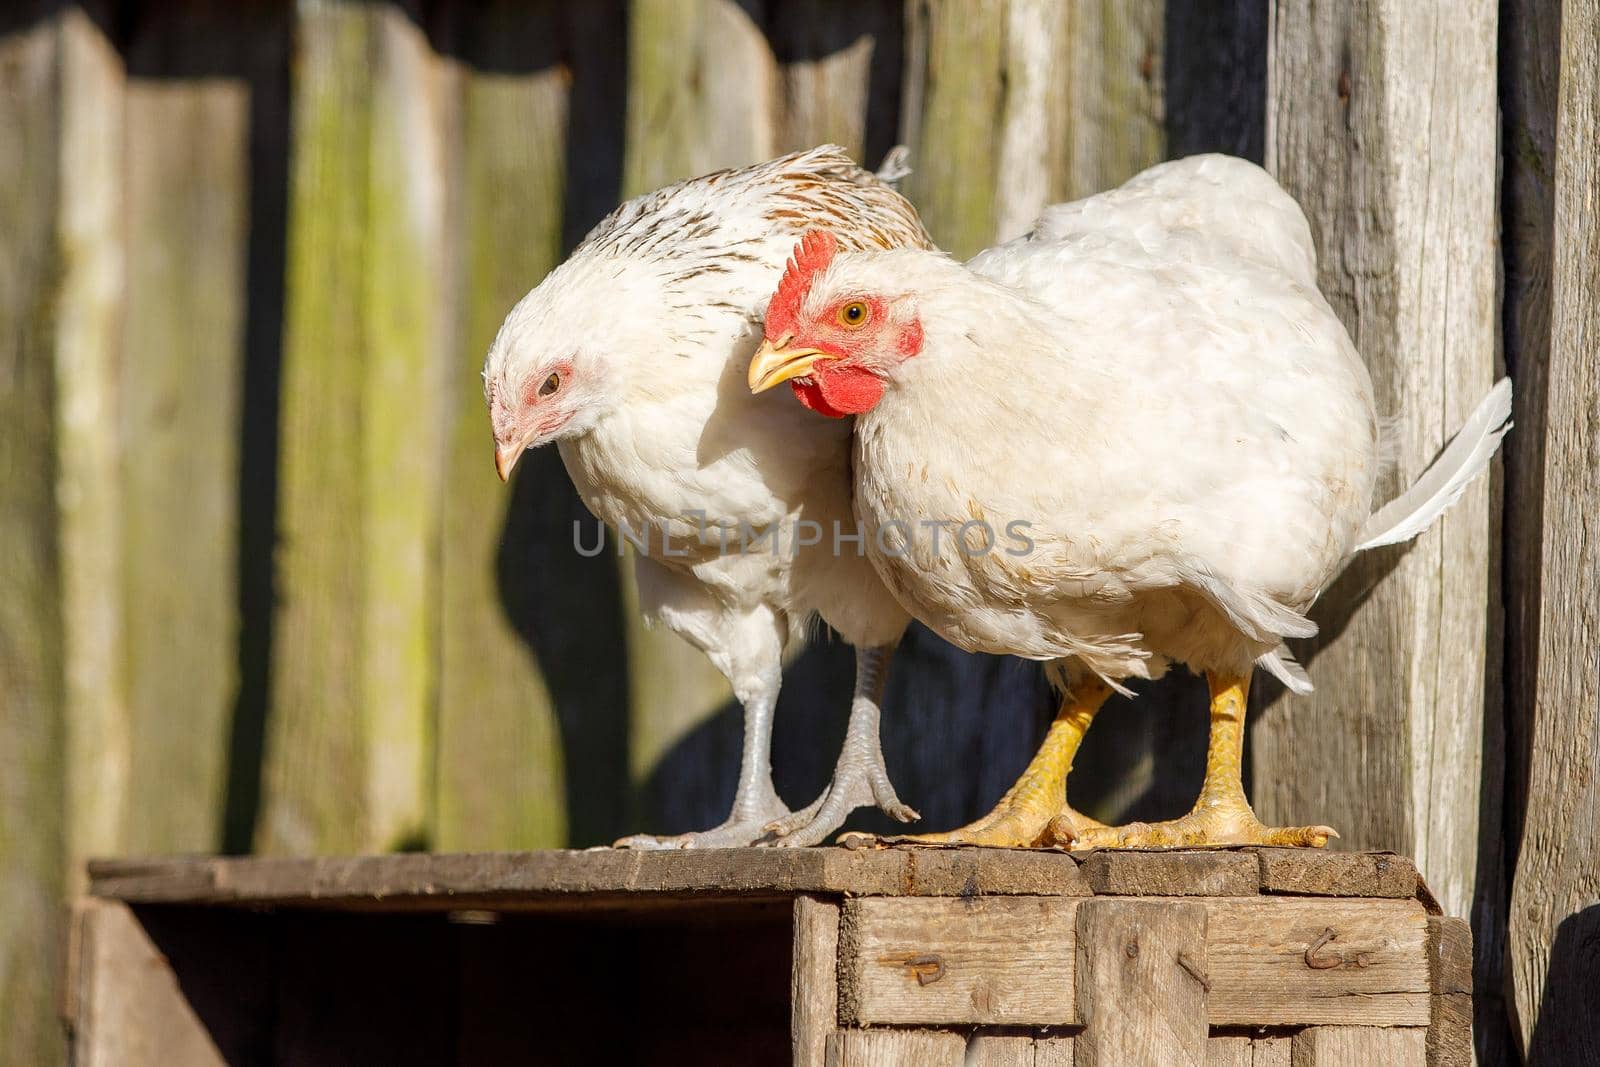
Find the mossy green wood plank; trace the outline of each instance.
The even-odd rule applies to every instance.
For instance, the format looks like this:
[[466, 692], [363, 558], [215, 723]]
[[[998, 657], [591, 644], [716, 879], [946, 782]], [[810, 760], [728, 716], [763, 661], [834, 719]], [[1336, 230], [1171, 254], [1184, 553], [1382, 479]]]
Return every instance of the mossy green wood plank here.
[[[562, 239], [568, 84], [554, 58], [560, 30], [555, 3], [540, 4], [531, 11], [504, 3], [464, 16], [459, 28], [460, 190], [463, 322], [448, 390], [454, 401], [443, 507], [440, 706], [435, 846], [445, 851], [563, 846], [568, 840], [564, 761], [554, 702], [534, 641], [551, 627], [587, 632], [588, 618], [552, 619], [555, 611], [591, 612], [580, 595], [562, 605], [539, 595], [557, 570], [580, 564], [563, 529], [529, 544], [530, 528], [517, 517], [541, 519], [574, 493], [552, 447], [523, 457], [511, 486], [502, 485], [493, 470], [493, 450], [479, 374], [485, 353], [507, 311], [559, 261]], [[580, 653], [595, 657], [589, 668], [603, 671], [622, 651], [598, 641]], [[586, 789], [601, 795], [608, 784], [594, 780]]]
[[0, 1062], [19, 1064], [60, 1063], [64, 1053], [51, 976], [58, 962], [66, 842], [63, 735], [63, 647], [56, 499], [55, 381], [52, 330], [58, 266], [55, 255], [58, 166], [58, 25], [42, 11], [34, 19], [11, 19], [11, 30], [0, 38], [0, 174], [0, 384], [0, 917]]
[[291, 175], [283, 380], [277, 623], [259, 844], [265, 852], [350, 851], [391, 845], [376, 834], [385, 817], [371, 809], [371, 713], [366, 642], [374, 611], [370, 603], [374, 542], [383, 539], [367, 497], [375, 478], [369, 467], [383, 454], [366, 440], [373, 424], [385, 424], [373, 405], [414, 401], [414, 397], [374, 397], [373, 359], [384, 358], [371, 343], [373, 293], [368, 272], [373, 247], [374, 191], [390, 178], [371, 174], [374, 119], [373, 63], [382, 9], [306, 2], [298, 12], [298, 65], [294, 74], [294, 166]]
[[912, 172], [903, 185], [937, 245], [963, 259], [989, 245], [996, 236], [999, 145], [1004, 106], [1004, 88], [1001, 75], [1005, 65], [1006, 9], [1002, 0], [912, 0], [908, 9], [906, 71], [902, 120], [903, 140], [912, 147]]
[[122, 59], [96, 23], [82, 9], [70, 9], [61, 17], [59, 235], [62, 261], [55, 333], [59, 531], [66, 696], [64, 727], [67, 760], [68, 880], [74, 890], [83, 887], [82, 862], [88, 857], [123, 851], [129, 811], [128, 782], [132, 736], [125, 679], [121, 525], [125, 495], [121, 477], [119, 369], [122, 355], [120, 327], [125, 312], [124, 72]]
[[197, 66], [220, 71], [233, 67], [242, 27], [196, 7], [160, 7], [145, 10], [131, 34], [126, 112], [128, 301], [124, 316], [122, 449], [125, 637], [132, 724], [126, 850], [143, 854], [218, 849], [231, 713], [236, 690], [238, 642], [236, 579], [238, 449], [249, 217], [249, 85], [240, 76], [188, 77]]
[[1115, 186], [1164, 157], [1163, 29], [1165, 8], [1164, 0], [1083, 0], [1069, 5], [1071, 46], [1068, 127], [1070, 161], [1065, 196], [1071, 200]]
[[298, 11], [283, 389], [279, 592], [271, 715], [259, 844], [269, 851], [329, 851], [382, 848], [418, 843], [424, 832], [429, 785], [437, 526], [439, 357], [446, 327], [439, 301], [443, 191], [437, 117], [426, 41], [413, 21], [393, 8], [307, 2]]
[[438, 60], [420, 26], [398, 8], [384, 7], [373, 21], [371, 158], [368, 166], [367, 245], [363, 287], [365, 363], [362, 433], [362, 503], [365, 510], [362, 669], [369, 845], [390, 848], [421, 841], [428, 820], [433, 778], [433, 724], [436, 690], [438, 504], [443, 468], [446, 352], [453, 347], [453, 324], [444, 301], [450, 289], [443, 275], [446, 161], [443, 157], [444, 97]]
[[[624, 196], [631, 196], [721, 167], [747, 164], [773, 155], [777, 70], [765, 37], [743, 8], [729, 0], [643, 0], [631, 7]], [[630, 766], [635, 783], [644, 783], [675, 744], [732, 700], [728, 684], [701, 653], [663, 627], [645, 627], [638, 610], [631, 560], [622, 560], [630, 705]], [[651, 811], [640, 810], [638, 830], [694, 830], [702, 827], [655, 825]]]

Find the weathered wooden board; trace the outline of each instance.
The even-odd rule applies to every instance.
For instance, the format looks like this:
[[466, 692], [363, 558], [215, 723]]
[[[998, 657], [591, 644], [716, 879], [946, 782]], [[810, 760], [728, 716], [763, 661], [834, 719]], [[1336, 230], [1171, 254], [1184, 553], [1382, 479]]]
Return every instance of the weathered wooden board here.
[[432, 54], [422, 30], [398, 8], [307, 1], [298, 12], [294, 142], [283, 382], [280, 569], [271, 717], [258, 845], [268, 852], [361, 851], [415, 843], [426, 830], [435, 657], [431, 653], [437, 534], [434, 505], [439, 493], [442, 353], [448, 339], [447, 291], [436, 284], [443, 257], [444, 186], [440, 168], [441, 123]]
[[727, 896], [767, 897], [805, 892], [890, 896], [966, 896], [996, 894], [1087, 895], [1073, 859], [1065, 854], [980, 849], [921, 852], [913, 850], [851, 851], [836, 849], [755, 849], [646, 851], [607, 850], [472, 854], [413, 854], [335, 858], [203, 858], [102, 860], [89, 865], [94, 894], [137, 902], [300, 902], [310, 903], [435, 901], [434, 907], [451, 907], [451, 896], [494, 894], [617, 894], [637, 896], [697, 892]]
[[1210, 1013], [1212, 1025], [1294, 1025], [1342, 1023], [1394, 1026], [1426, 1026], [1430, 1008], [1426, 913], [1417, 901], [1301, 900], [1264, 897], [1254, 900], [1208, 900]]
[[1600, 1046], [1600, 1027], [1591, 1006], [1598, 969], [1593, 948], [1600, 880], [1595, 858], [1600, 811], [1600, 785], [1596, 781], [1600, 731], [1595, 712], [1600, 703], [1600, 538], [1594, 525], [1600, 494], [1600, 364], [1600, 164], [1593, 134], [1600, 122], [1600, 5], [1591, 0], [1566, 0], [1561, 11], [1561, 53], [1555, 165], [1550, 327], [1543, 469], [1543, 528], [1536, 678], [1526, 813], [1511, 902], [1509, 950], [1514, 1014], [1526, 1052], [1538, 1062], [1574, 1062], [1595, 1055]]
[[73, 958], [68, 961], [71, 994], [70, 1011], [74, 1067], [223, 1067], [226, 1063], [165, 958], [127, 906], [121, 902], [85, 900], [74, 911]]
[[[1081, 1022], [1073, 997], [1074, 901], [1012, 898], [976, 900], [847, 901], [841, 931], [841, 1019], [859, 1024], [956, 1024], [1055, 1025]], [[1208, 1019], [1212, 1026], [1350, 1024], [1426, 1026], [1431, 1011], [1425, 912], [1416, 901], [1261, 898], [1204, 898], [1208, 925]]]
[[987, 1031], [979, 1030], [968, 1036], [963, 1067], [1037, 1067], [1035, 1043], [1031, 1036], [1003, 1031]]
[[121, 581], [129, 742], [122, 850], [136, 853], [210, 851], [221, 847], [230, 734], [239, 686], [238, 572], [241, 412], [247, 343], [253, 126], [265, 112], [251, 98], [274, 64], [288, 64], [284, 19], [258, 8], [196, 5], [154, 5], [141, 11], [125, 47], [129, 79], [114, 141], [126, 145], [124, 196], [127, 290], [120, 337]]
[[1293, 1067], [1369, 1067], [1374, 1064], [1382, 1064], [1386, 1067], [1421, 1067], [1426, 1063], [1425, 1030], [1418, 1028], [1359, 1026], [1320, 1026], [1305, 1029], [1293, 1037], [1290, 1062]]
[[1269, 893], [1339, 896], [1410, 898], [1418, 893], [1419, 880], [1414, 864], [1406, 857], [1385, 853], [1344, 853], [1282, 848], [1263, 848], [1259, 850], [1261, 891]]
[[49, 984], [38, 980], [38, 967], [56, 951], [56, 920], [66, 872], [66, 821], [61, 804], [65, 783], [64, 746], [63, 626], [54, 453], [58, 436], [51, 308], [56, 267], [55, 229], [60, 161], [57, 26], [42, 3], [25, 12], [24, 26], [0, 38], [0, 141], [9, 147], [0, 153], [0, 322], [0, 420], [0, 670], [6, 690], [0, 701], [0, 914], [0, 1020], [0, 1060], [19, 1063], [58, 1062], [63, 1054]]
[[[84, 858], [126, 849], [133, 738], [127, 687], [129, 630], [124, 614], [121, 366], [124, 358], [120, 327], [125, 314], [127, 245], [123, 123], [124, 79], [123, 58], [87, 10], [68, 9], [59, 21], [60, 72], [59, 285], [55, 317], [57, 487], [65, 707], [68, 883], [80, 890]], [[190, 847], [210, 847], [209, 838]]]
[[[448, 257], [459, 273], [457, 339], [447, 371], [448, 467], [441, 504], [437, 769], [432, 846], [446, 850], [558, 846], [570, 841], [564, 753], [550, 677], [572, 651], [551, 645], [547, 575], [579, 563], [560, 531], [550, 530], [557, 559], [544, 558], [544, 543], [527, 528], [533, 516], [570, 514], [573, 491], [552, 455], [526, 456], [510, 488], [496, 478], [479, 371], [491, 341], [509, 309], [560, 260], [563, 232], [570, 80], [555, 58], [562, 41], [559, 11], [548, 2], [530, 9], [498, 3], [470, 12], [456, 10], [444, 33], [457, 62], [446, 67], [446, 99], [455, 116], [447, 127], [450, 230], [457, 235]], [[601, 768], [589, 768], [596, 786], [589, 794], [597, 812], [615, 812]], [[588, 635], [606, 659], [615, 655], [599, 624]], [[598, 727], [609, 721], [604, 709], [584, 707], [581, 713]], [[625, 785], [625, 765], [609, 769], [618, 789]], [[580, 654], [575, 663], [591, 673], [599, 667]]]
[[837, 1027], [838, 1006], [837, 983], [837, 956], [839, 925], [839, 906], [838, 901], [803, 893], [795, 898], [793, 917], [793, 950], [790, 993], [792, 1060], [795, 1067], [823, 1067], [826, 1058], [827, 1040]]
[[1256, 857], [1246, 852], [1208, 851], [1178, 853], [1102, 852], [1091, 853], [1082, 860], [1081, 869], [1086, 883], [1095, 894], [1159, 896], [1181, 895], [1212, 896], [1256, 895], [1260, 884], [1260, 866]]
[[889, 901], [869, 899], [846, 901], [840, 921], [840, 1018], [854, 1025], [901, 1024], [1057, 1025], [1079, 1022], [1075, 1001], [1074, 900], [1029, 897], [1002, 900], [973, 898], [955, 901], [937, 898]]
[[[1319, 285], [1371, 368], [1379, 412], [1400, 417], [1395, 429], [1396, 468], [1378, 486], [1384, 500], [1419, 474], [1492, 384], [1497, 343], [1495, 3], [1473, 0], [1450, 10], [1389, 0], [1364, 5], [1274, 3], [1268, 61], [1267, 166], [1305, 209], [1319, 252]], [[1261, 711], [1253, 730], [1255, 800], [1264, 820], [1281, 823], [1327, 822], [1354, 848], [1391, 848], [1413, 856], [1448, 912], [1465, 913], [1476, 873], [1489, 566], [1488, 484], [1471, 486], [1458, 504], [1411, 548], [1386, 549], [1357, 559], [1312, 611], [1323, 635], [1297, 648], [1318, 688], [1309, 698], [1279, 696]]]
[[1155, 1063], [1201, 1067], [1207, 1059], [1207, 996], [1210, 983], [1207, 968], [1207, 916], [1205, 904], [1150, 900], [1097, 899], [1082, 902], [1076, 907], [1077, 1013], [1085, 1028], [1075, 1037], [1074, 1061], [1084, 1067], [1104, 1067], [1132, 1063]]
[[830, 1036], [826, 1061], [827, 1067], [962, 1067], [965, 1057], [966, 1042], [959, 1034], [937, 1031], [840, 1031]]

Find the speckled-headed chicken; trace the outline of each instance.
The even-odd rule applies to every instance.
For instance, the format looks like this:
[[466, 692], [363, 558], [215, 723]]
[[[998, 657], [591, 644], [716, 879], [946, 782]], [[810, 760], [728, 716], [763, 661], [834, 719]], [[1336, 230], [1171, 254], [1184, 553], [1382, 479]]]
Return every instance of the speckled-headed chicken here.
[[[1373, 512], [1379, 430], [1367, 368], [1317, 287], [1312, 234], [1296, 203], [1261, 169], [1240, 159], [1205, 155], [1154, 167], [1114, 191], [1047, 210], [1031, 233], [961, 264], [933, 251], [847, 253], [822, 231], [802, 240], [767, 312], [766, 341], [748, 371], [754, 391], [788, 380], [805, 406], [829, 415], [855, 415], [855, 504], [878, 572], [912, 614], [960, 648], [1044, 660], [1063, 694], [1062, 708], [1034, 762], [992, 813], [973, 825], [922, 840], [1005, 845], [1325, 844], [1328, 826], [1263, 827], [1247, 804], [1239, 776], [1248, 680], [1258, 663], [1301, 692], [1311, 683], [1281, 642], [1316, 632], [1305, 612], [1354, 552], [1415, 537], [1486, 467], [1508, 425], [1510, 381], [1495, 386], [1441, 457], [1402, 496]], [[1080, 739], [1106, 696], [1127, 679], [1157, 677], [1175, 662], [1206, 674], [1211, 692], [1211, 741], [1203, 790], [1191, 813], [1172, 822], [1106, 828], [1067, 808], [1064, 781]]]
[[[484, 379], [502, 478], [525, 449], [553, 442], [589, 510], [646, 548], [633, 554], [643, 611], [699, 647], [728, 679], [745, 712], [745, 736], [736, 798], [728, 820], [714, 829], [671, 837], [635, 836], [618, 843], [640, 847], [716, 847], [756, 843], [813, 844], [830, 834], [855, 807], [875, 804], [901, 821], [916, 817], [898, 798], [885, 772], [878, 739], [878, 709], [890, 655], [909, 620], [866, 560], [855, 550], [833, 551], [833, 524], [850, 531], [849, 426], [816, 419], [779, 396], [752, 396], [744, 384], [746, 367], [761, 338], [762, 315], [797, 238], [810, 227], [825, 227], [845, 249], [931, 248], [915, 210], [886, 181], [858, 167], [837, 146], [824, 146], [746, 168], [718, 171], [623, 203], [509, 313], [487, 356]], [[792, 814], [775, 793], [770, 770], [771, 724], [781, 681], [781, 655], [817, 614], [857, 649], [857, 678], [845, 746], [829, 788], [811, 806]]]

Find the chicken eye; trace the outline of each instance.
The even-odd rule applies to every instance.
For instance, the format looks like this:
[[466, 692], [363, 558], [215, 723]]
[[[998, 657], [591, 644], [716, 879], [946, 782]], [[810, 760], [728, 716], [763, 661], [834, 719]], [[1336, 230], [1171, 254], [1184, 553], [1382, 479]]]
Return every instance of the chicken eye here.
[[842, 306], [839, 310], [837, 317], [839, 324], [848, 329], [857, 329], [866, 324], [870, 317], [870, 307], [863, 301], [853, 301]]
[[552, 373], [545, 380], [538, 390], [539, 397], [546, 397], [557, 391], [561, 383], [560, 375], [557, 373]]

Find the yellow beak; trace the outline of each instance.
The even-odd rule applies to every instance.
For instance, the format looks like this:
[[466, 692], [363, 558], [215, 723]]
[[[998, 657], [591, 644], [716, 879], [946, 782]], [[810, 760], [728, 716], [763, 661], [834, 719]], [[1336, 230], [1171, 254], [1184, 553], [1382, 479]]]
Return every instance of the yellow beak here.
[[818, 361], [838, 358], [813, 348], [789, 348], [793, 336], [786, 336], [776, 342], [765, 340], [751, 361], [748, 374], [748, 383], [753, 393], [760, 393], [784, 381], [808, 374]]

